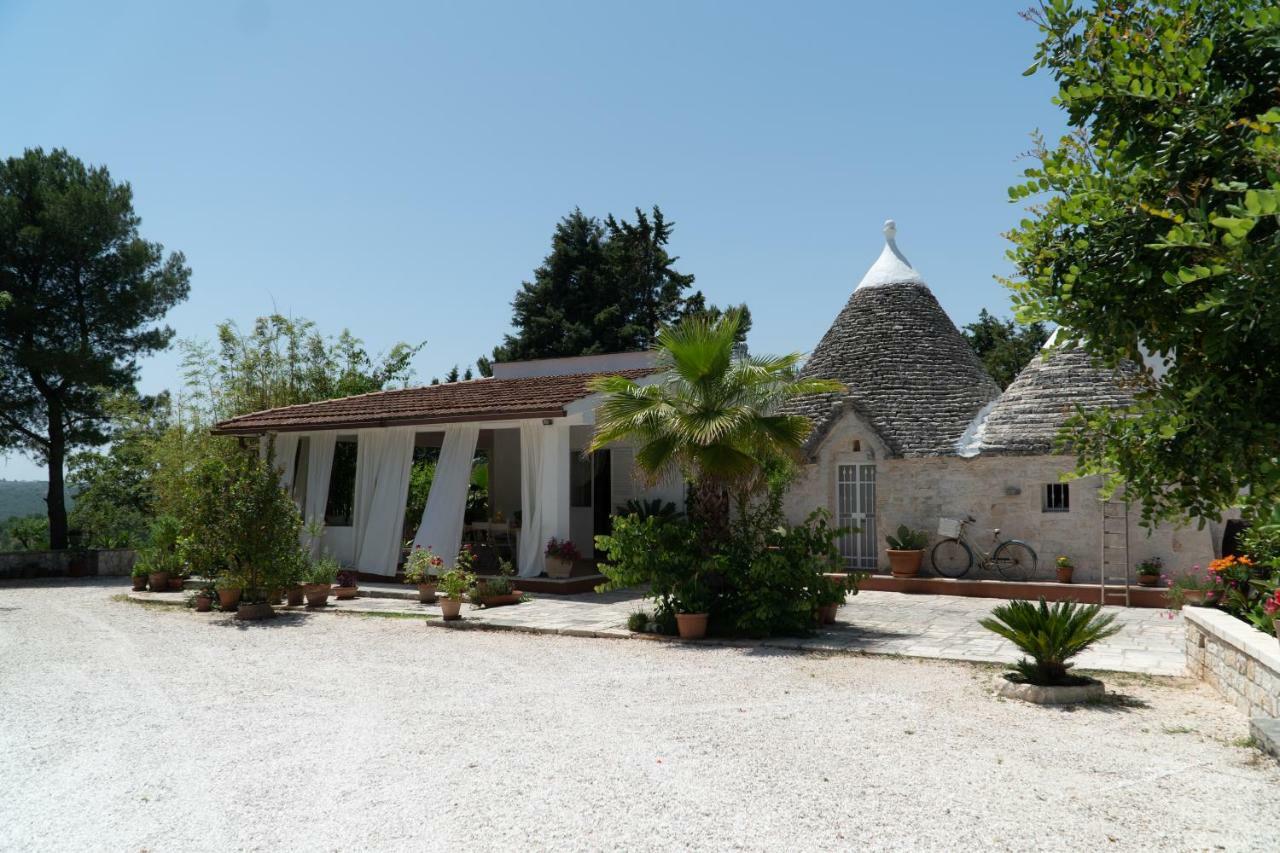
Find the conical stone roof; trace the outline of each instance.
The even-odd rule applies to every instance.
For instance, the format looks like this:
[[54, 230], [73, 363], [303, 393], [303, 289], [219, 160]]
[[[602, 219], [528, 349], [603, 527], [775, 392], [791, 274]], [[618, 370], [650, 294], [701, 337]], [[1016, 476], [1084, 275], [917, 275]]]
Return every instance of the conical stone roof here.
[[853, 410], [878, 433], [895, 456], [915, 457], [957, 454], [961, 438], [982, 408], [999, 396], [1000, 390], [918, 273], [896, 247], [894, 222], [885, 224], [886, 245], [801, 371], [808, 377], [836, 379], [848, 386], [847, 394], [818, 395], [797, 399], [788, 410], [808, 416], [814, 425], [807, 448], [812, 453], [844, 410]]
[[1056, 331], [1046, 344], [1043, 352], [1035, 356], [1003, 393], [977, 431], [977, 444], [980, 453], [1031, 454], [1046, 454], [1054, 452], [1057, 440], [1066, 421], [1080, 409], [1087, 411], [1126, 407], [1134, 402], [1135, 381], [1139, 371], [1136, 365], [1125, 363], [1115, 370], [1100, 365], [1082, 348], [1069, 344], [1058, 345]]

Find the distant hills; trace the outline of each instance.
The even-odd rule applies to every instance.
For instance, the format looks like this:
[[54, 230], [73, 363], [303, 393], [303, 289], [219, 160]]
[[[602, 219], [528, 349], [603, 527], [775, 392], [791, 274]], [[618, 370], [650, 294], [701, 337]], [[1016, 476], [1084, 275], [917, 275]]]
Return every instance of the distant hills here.
[[0, 524], [15, 516], [42, 515], [47, 511], [44, 499], [47, 489], [47, 482], [41, 481], [0, 480]]

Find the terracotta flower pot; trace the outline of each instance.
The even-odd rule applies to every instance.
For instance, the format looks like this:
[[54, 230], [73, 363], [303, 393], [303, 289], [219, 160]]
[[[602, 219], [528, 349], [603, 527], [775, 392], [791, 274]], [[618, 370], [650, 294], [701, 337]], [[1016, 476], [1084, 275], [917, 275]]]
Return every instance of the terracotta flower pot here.
[[149, 575], [149, 583], [152, 592], [167, 592], [169, 589], [169, 572], [154, 572]]
[[820, 620], [821, 624], [832, 624], [835, 622], [838, 610], [838, 604], [834, 603], [821, 605], [819, 609]]
[[358, 590], [356, 586], [347, 587], [335, 586], [332, 591], [336, 600], [348, 600], [356, 598]]
[[1184, 603], [1188, 605], [1201, 606], [1205, 604], [1207, 594], [1207, 590], [1198, 590], [1188, 589], [1183, 591]]
[[306, 600], [307, 606], [313, 608], [325, 606], [331, 590], [330, 584], [318, 583], [320, 584], [306, 584], [303, 588]]
[[148, 577], [144, 575], [140, 576], [132, 576], [132, 591], [144, 591], [147, 589]]
[[271, 618], [276, 615], [270, 603], [263, 602], [255, 604], [240, 604], [237, 609], [236, 616], [237, 620], [254, 621]]
[[570, 577], [572, 572], [573, 562], [559, 557], [547, 556], [545, 560], [546, 575], [551, 578], [557, 578], [561, 579]]
[[1072, 583], [1072, 579], [1074, 567], [1070, 566], [1058, 566], [1056, 568], [1057, 582], [1061, 584], [1068, 584]]
[[912, 577], [918, 574], [922, 563], [924, 550], [902, 550], [886, 549], [893, 575], [897, 577]]
[[461, 618], [460, 614], [462, 603], [460, 599], [451, 599], [445, 598], [440, 600], [440, 605], [443, 618], [446, 621], [453, 621]]
[[1154, 587], [1158, 586], [1160, 578], [1159, 574], [1138, 574], [1137, 577], [1138, 582], [1141, 586], [1148, 587]]
[[292, 586], [287, 591], [287, 606], [300, 606], [304, 604], [305, 598], [305, 593], [302, 586]]
[[170, 577], [168, 587], [169, 585], [169, 591], [176, 592], [182, 592], [184, 589], [184, 579], [181, 577]]
[[417, 585], [419, 598], [420, 603], [435, 603], [437, 599], [437, 583], [421, 583]]
[[676, 617], [679, 637], [685, 640], [703, 639], [706, 634], [709, 614], [705, 613], [677, 613]]
[[242, 588], [227, 588], [217, 590], [219, 599], [220, 608], [225, 611], [228, 611], [236, 608], [240, 600], [242, 593]]
[[195, 599], [195, 612], [210, 612], [212, 608], [213, 599], [208, 596], [197, 596]]

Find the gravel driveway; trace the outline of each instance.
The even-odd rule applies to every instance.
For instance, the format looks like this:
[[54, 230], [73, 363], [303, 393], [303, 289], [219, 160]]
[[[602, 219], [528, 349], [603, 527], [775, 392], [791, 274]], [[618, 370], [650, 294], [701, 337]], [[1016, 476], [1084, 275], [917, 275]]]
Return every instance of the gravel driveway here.
[[993, 669], [974, 665], [877, 657], [799, 655], [783, 651], [444, 630], [411, 619], [294, 614], [248, 628], [226, 618], [112, 600], [124, 585], [92, 581], [0, 587], [0, 850], [104, 850], [607, 849], [1222, 849], [1280, 850], [1280, 766], [1245, 745], [1247, 721], [1201, 684], [1109, 675], [1118, 702], [1070, 711], [1043, 709], [992, 697]]

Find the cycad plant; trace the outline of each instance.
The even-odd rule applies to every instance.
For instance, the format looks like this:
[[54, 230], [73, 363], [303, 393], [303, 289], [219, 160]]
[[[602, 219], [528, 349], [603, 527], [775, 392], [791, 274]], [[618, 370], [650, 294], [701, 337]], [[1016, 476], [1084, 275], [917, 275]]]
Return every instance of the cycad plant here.
[[636, 442], [636, 465], [653, 480], [678, 471], [695, 486], [690, 515], [702, 525], [711, 539], [722, 538], [727, 531], [729, 493], [749, 494], [762, 484], [765, 461], [798, 453], [811, 427], [806, 417], [780, 412], [783, 403], [796, 396], [843, 391], [839, 382], [799, 377], [800, 354], [735, 357], [734, 349], [742, 319], [741, 310], [729, 310], [717, 319], [694, 316], [662, 329], [657, 337], [656, 367], [663, 372], [661, 381], [644, 386], [622, 376], [599, 377], [591, 388], [607, 396], [597, 411], [597, 427], [590, 451], [622, 439]]
[[982, 626], [1010, 641], [1032, 659], [1024, 658], [1013, 664], [1014, 671], [1026, 682], [1038, 685], [1051, 685], [1068, 683], [1069, 660], [1096, 642], [1118, 633], [1121, 627], [1113, 625], [1115, 615], [1100, 615], [1099, 605], [1081, 605], [1074, 602], [1060, 602], [1050, 607], [1042, 597], [1037, 605], [1027, 601], [1013, 601], [993, 608], [991, 617], [980, 620]]

